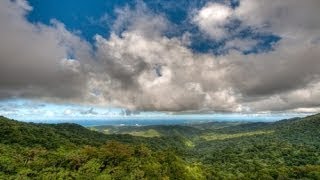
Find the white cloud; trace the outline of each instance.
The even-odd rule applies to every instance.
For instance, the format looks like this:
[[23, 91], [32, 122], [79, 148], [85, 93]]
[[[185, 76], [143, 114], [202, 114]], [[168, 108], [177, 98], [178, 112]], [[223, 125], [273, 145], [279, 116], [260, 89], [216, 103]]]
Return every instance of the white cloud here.
[[235, 12], [235, 16], [241, 20], [246, 24], [253, 27], [257, 28], [261, 31], [268, 31], [279, 35], [284, 38], [291, 38], [295, 39], [299, 38], [304, 39], [314, 38], [314, 36], [319, 37], [320, 26], [319, 11], [320, 1], [316, 0], [308, 0], [304, 1], [298, 0], [262, 0], [258, 1], [254, 0], [241, 0], [240, 5]]
[[219, 40], [227, 36], [228, 35], [226, 31], [225, 26], [229, 21], [229, 20], [232, 16], [233, 11], [229, 6], [217, 3], [208, 3], [208, 4], [199, 10], [193, 18], [193, 22], [199, 27], [201, 31], [208, 35], [211, 39]]
[[151, 38], [154, 36], [158, 36], [162, 34], [164, 30], [168, 28], [169, 23], [165, 17], [158, 15], [156, 15], [150, 11], [142, 1], [138, 1], [136, 2], [136, 6], [134, 10], [131, 9], [127, 6], [123, 8], [119, 9], [116, 9], [117, 18], [112, 27], [114, 33], [119, 34], [124, 30], [127, 31], [133, 31], [137, 34], [143, 35], [143, 36]]
[[[283, 39], [274, 45], [274, 51], [245, 55], [238, 51], [231, 51], [227, 54], [219, 56], [208, 54], [195, 53], [185, 46], [191, 42], [186, 33], [185, 37], [171, 38], [164, 36], [163, 32], [170, 28], [170, 24], [163, 16], [152, 13], [142, 4], [138, 5], [136, 10], [118, 10], [118, 18], [114, 25], [114, 30], [109, 38], [96, 35], [96, 51], [92, 51], [91, 45], [76, 35], [66, 30], [63, 24], [53, 20], [52, 26], [29, 23], [24, 16], [28, 9], [26, 5], [20, 5], [11, 1], [0, 1], [0, 64], [0, 98], [9, 98], [13, 96], [48, 100], [121, 107], [132, 109], [169, 111], [205, 110], [213, 111], [248, 112], [285, 111], [304, 111], [319, 108], [320, 61], [320, 44], [316, 41], [319, 36], [319, 11], [314, 8], [318, 1], [305, 1], [301, 3], [295, 0], [286, 0], [269, 4], [264, 1], [241, 0], [240, 7], [234, 10], [224, 4], [210, 3], [198, 11], [193, 20], [205, 34], [217, 40], [229, 36], [224, 28], [231, 18], [239, 18], [246, 25], [254, 27], [258, 31], [269, 31], [278, 35]], [[248, 39], [235, 39], [226, 43], [226, 48], [232, 48], [242, 50], [248, 50], [258, 42]], [[67, 59], [70, 53], [75, 54], [75, 60]], [[95, 115], [96, 111], [90, 109], [85, 112]], [[297, 17], [298, 11], [302, 17]], [[72, 112], [66, 110], [67, 115]]]
[[[52, 97], [76, 98], [85, 90], [83, 86], [86, 78], [85, 73], [78, 73], [75, 71], [83, 70], [79, 66], [87, 63], [90, 58], [90, 45], [77, 36], [66, 30], [63, 24], [56, 21], [52, 21], [52, 26], [48, 26], [41, 24], [32, 24], [27, 21], [24, 16], [27, 11], [31, 9], [26, 1], [11, 1], [5, 0], [0, 2], [0, 37], [1, 41], [0, 46], [1, 61], [0, 72], [0, 97], [10, 97], [14, 96], [25, 97], [38, 97], [40, 93], [43, 98]], [[71, 49], [78, 61], [64, 61], [63, 59], [67, 58]]]
[[[114, 105], [132, 107], [140, 109], [151, 109], [174, 111], [213, 107], [213, 101], [216, 107], [222, 110], [235, 104], [235, 100], [220, 103], [220, 94], [210, 93], [225, 85], [218, 79], [225, 71], [217, 69], [219, 65], [215, 58], [209, 55], [194, 55], [190, 50], [183, 46], [181, 41], [177, 39], [170, 39], [158, 36], [152, 39], [142, 36], [134, 31], [127, 31], [120, 36], [112, 35], [109, 40], [97, 36], [98, 58], [107, 70], [108, 74], [105, 77], [108, 83], [104, 85], [99, 84], [100, 88], [104, 89], [104, 99], [110, 99], [109, 103]], [[231, 93], [228, 98], [231, 98]]]
[[63, 113], [64, 115], [71, 116], [75, 113], [73, 110], [69, 109], [65, 109]]

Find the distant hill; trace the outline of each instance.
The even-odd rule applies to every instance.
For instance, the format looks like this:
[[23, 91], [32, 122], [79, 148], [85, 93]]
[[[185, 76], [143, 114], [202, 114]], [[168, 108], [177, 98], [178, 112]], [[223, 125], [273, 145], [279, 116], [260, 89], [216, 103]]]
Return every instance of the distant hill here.
[[304, 132], [308, 133], [313, 132], [319, 132], [320, 120], [320, 114], [318, 114], [302, 118], [298, 118], [286, 119], [274, 122], [212, 122], [200, 124], [178, 125], [161, 125], [139, 126], [96, 126], [90, 127], [90, 129], [106, 134], [127, 134], [135, 136], [149, 137], [172, 136], [181, 136], [190, 138], [195, 136], [199, 136], [206, 133], [212, 132], [226, 134], [231, 134], [248, 132], [259, 131], [275, 131], [278, 133], [291, 133], [295, 134], [299, 132]]
[[112, 126], [108, 125], [102, 126], [94, 126], [89, 129], [93, 130], [106, 134], [127, 134], [135, 136], [150, 137], [167, 137], [178, 136], [190, 138], [201, 135], [203, 132], [215, 130], [230, 127], [236, 126], [242, 124], [246, 124], [248, 123], [240, 122], [211, 122], [209, 123], [197, 124], [181, 125], [159, 125], [137, 126]]

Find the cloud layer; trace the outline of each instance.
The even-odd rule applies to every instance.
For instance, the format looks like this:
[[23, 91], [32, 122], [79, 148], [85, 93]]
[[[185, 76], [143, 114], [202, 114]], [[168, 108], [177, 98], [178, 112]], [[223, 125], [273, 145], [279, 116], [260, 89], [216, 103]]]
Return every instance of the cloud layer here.
[[[5, 0], [0, 2], [0, 99], [17, 97], [86, 104], [95, 104], [141, 110], [172, 111], [204, 111], [237, 112], [294, 111], [311, 111], [320, 108], [320, 23], [319, 0], [300, 1], [296, 0], [269, 1], [241, 0], [239, 7], [233, 8], [227, 4], [209, 2], [201, 8], [190, 11], [190, 22], [196, 25], [204, 36], [213, 40], [229, 39], [220, 48], [231, 49], [225, 54], [217, 56], [208, 53], [196, 53], [188, 47], [188, 36], [193, 32], [187, 32], [179, 37], [168, 37], [165, 33], [174, 26], [164, 15], [152, 12], [140, 1], [133, 10], [127, 7], [116, 10], [117, 15], [111, 35], [107, 38], [100, 35], [95, 35], [95, 44], [91, 45], [75, 33], [67, 30], [62, 23], [53, 20], [52, 25], [32, 24], [26, 20], [25, 15], [32, 9], [26, 1], [14, 1]], [[249, 27], [258, 33], [274, 33], [282, 39], [273, 45], [273, 51], [251, 54], [242, 53], [257, 44], [256, 40], [245, 38], [230, 39], [230, 30], [227, 26], [234, 21], [241, 22], [239, 29]]]

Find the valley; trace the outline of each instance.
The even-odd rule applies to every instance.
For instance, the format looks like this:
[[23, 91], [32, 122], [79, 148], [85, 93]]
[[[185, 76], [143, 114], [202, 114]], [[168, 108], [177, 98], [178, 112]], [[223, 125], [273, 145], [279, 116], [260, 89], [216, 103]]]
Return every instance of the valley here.
[[253, 123], [245, 122], [212, 122], [200, 124], [180, 125], [125, 126], [95, 126], [86, 128], [76, 124], [47, 124], [25, 123], [8, 119], [4, 117], [0, 117], [0, 179], [7, 179], [91, 179], [236, 179], [320, 179], [320, 114], [306, 117], [283, 120], [271, 123], [257, 122]]

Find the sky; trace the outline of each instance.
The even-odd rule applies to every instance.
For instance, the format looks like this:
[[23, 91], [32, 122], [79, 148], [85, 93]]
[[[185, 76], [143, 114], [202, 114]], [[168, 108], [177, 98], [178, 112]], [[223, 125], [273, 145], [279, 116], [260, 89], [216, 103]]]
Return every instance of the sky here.
[[287, 114], [308, 114], [320, 112], [320, 0], [200, 0], [196, 1], [186, 0], [171, 1], [167, 0], [112, 0], [108, 1], [98, 0], [94, 1], [78, 0], [59, 1], [53, 0], [1, 0], [0, 8], [0, 114], [21, 120], [38, 119], [74, 119], [81, 118], [94, 119], [116, 117], [140, 117], [178, 115], [229, 114], [238, 114], [252, 116], [252, 114], [272, 115]]

